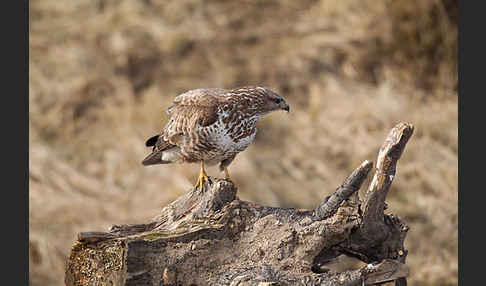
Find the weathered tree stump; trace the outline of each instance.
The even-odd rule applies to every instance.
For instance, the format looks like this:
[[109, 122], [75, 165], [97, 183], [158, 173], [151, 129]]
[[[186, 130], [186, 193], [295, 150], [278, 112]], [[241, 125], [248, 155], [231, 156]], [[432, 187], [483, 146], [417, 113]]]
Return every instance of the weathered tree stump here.
[[[395, 175], [396, 164], [413, 132], [413, 125], [399, 122], [390, 132], [380, 150], [373, 178], [363, 201], [352, 195], [356, 193], [372, 168], [371, 161], [364, 161], [332, 195], [326, 198], [313, 210], [303, 210], [269, 207], [240, 200], [236, 195], [237, 190], [230, 181], [212, 178], [202, 190], [195, 188], [162, 209], [161, 213], [146, 224], [113, 226], [106, 232], [81, 232], [73, 246], [67, 264], [65, 281], [67, 285], [372, 285], [395, 280], [395, 285], [405, 285], [408, 268], [404, 263], [407, 252], [403, 246], [408, 227], [397, 215], [384, 215], [386, 196]], [[338, 273], [325, 269], [325, 264], [341, 254], [355, 257], [367, 263], [364, 268]]]

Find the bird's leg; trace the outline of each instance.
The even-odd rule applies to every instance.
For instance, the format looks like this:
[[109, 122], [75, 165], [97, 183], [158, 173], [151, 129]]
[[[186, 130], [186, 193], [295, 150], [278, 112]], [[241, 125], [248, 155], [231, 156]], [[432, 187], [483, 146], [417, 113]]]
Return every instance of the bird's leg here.
[[231, 182], [233, 182], [231, 178], [230, 177], [227, 166], [224, 166], [225, 178], [226, 179], [230, 181]]
[[234, 184], [229, 174], [228, 169], [229, 164], [233, 161], [236, 155], [234, 155], [227, 158], [225, 160], [221, 161], [220, 166], [219, 164], [220, 171], [224, 171], [225, 173], [225, 179], [229, 181]]
[[209, 179], [205, 170], [204, 165], [204, 161], [201, 161], [201, 167], [199, 176], [195, 186], [197, 187], [198, 185], [201, 190], [202, 190], [204, 186], [205, 181], [209, 182]]

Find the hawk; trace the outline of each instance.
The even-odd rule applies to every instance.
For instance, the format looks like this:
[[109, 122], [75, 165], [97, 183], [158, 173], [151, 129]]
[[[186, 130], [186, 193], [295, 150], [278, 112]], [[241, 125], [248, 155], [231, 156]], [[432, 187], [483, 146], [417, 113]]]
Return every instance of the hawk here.
[[231, 89], [213, 88], [203, 88], [188, 91], [177, 96], [174, 100], [172, 105], [167, 109], [168, 121], [166, 125], [160, 133], [148, 139], [145, 144], [148, 147], [152, 147], [152, 152], [142, 161], [143, 165], [167, 164], [176, 162], [201, 163], [200, 174], [195, 185], [203, 189], [204, 183], [209, 181], [205, 169], [205, 165], [211, 166], [219, 163], [220, 170], [225, 172], [225, 178], [231, 181], [227, 167], [234, 159], [236, 155], [244, 150], [254, 141], [257, 131], [256, 125], [258, 120], [268, 113], [279, 110], [289, 111], [290, 107], [281, 96], [267, 88], [256, 86], [248, 86]]

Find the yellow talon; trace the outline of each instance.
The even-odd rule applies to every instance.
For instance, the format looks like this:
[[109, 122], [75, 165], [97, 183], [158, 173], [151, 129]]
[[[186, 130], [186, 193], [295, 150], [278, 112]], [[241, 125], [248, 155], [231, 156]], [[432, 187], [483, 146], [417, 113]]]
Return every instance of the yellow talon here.
[[226, 166], [224, 166], [225, 178], [226, 179], [233, 183], [232, 179], [230, 177], [229, 172]]
[[206, 182], [209, 182], [209, 179], [205, 170], [204, 165], [204, 161], [201, 161], [201, 167], [199, 176], [197, 181], [195, 185], [195, 187], [199, 187], [202, 191], [203, 190], [205, 181]]

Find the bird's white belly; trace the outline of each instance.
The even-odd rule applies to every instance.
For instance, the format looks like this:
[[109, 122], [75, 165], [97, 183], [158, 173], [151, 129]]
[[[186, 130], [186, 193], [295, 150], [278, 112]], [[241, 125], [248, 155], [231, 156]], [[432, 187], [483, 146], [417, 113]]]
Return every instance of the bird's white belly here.
[[234, 129], [236, 133], [229, 132], [229, 128], [221, 121], [216, 122], [216, 123], [209, 127], [207, 135], [208, 135], [207, 139], [210, 141], [215, 148], [210, 153], [207, 159], [207, 163], [210, 165], [218, 163], [230, 157], [231, 157], [244, 150], [253, 142], [256, 136], [256, 127], [255, 132], [251, 132], [248, 136], [237, 136], [245, 133], [237, 133], [242, 131], [238, 127]]
[[[226, 152], [240, 152], [244, 150], [247, 146], [253, 142], [255, 138], [256, 132], [252, 132], [245, 136], [240, 136], [244, 133], [243, 122], [240, 122], [237, 126], [226, 126], [222, 123], [218, 122], [215, 127], [215, 132], [213, 134], [214, 141], [218, 147], [222, 150]], [[233, 132], [230, 132], [232, 127], [233, 127]]]

